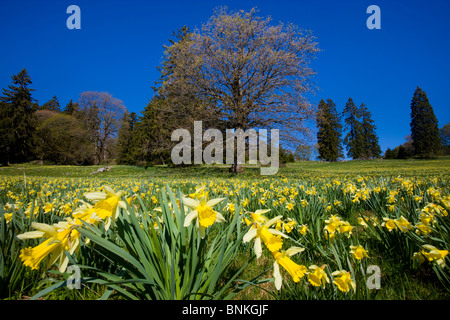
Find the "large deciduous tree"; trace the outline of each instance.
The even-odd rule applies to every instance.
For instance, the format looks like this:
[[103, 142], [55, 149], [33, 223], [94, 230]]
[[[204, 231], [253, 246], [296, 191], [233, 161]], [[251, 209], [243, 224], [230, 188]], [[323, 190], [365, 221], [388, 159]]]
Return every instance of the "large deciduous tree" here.
[[[200, 29], [188, 34], [183, 40], [173, 44], [170, 49], [173, 58], [171, 70], [166, 82], [171, 84], [183, 79], [201, 100], [212, 104], [225, 128], [246, 130], [252, 128], [280, 129], [280, 135], [286, 144], [296, 145], [306, 138], [311, 138], [307, 124], [307, 120], [313, 120], [315, 115], [315, 107], [306, 100], [306, 94], [313, 91], [312, 77], [315, 73], [309, 65], [319, 49], [312, 34], [290, 24], [271, 25], [271, 18], [263, 18], [256, 16], [256, 10], [231, 12], [224, 8], [216, 9], [213, 15]], [[217, 120], [215, 126], [221, 126]]]

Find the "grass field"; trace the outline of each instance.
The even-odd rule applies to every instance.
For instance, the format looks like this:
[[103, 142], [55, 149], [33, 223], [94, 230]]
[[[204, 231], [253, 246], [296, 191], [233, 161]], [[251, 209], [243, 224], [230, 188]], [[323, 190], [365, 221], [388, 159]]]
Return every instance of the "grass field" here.
[[[93, 174], [99, 167], [41, 166], [34, 164], [23, 164], [0, 168], [0, 239], [1, 243], [0, 294], [1, 299], [314, 299], [450, 299], [450, 274], [448, 270], [450, 190], [450, 157], [433, 160], [389, 160], [353, 161], [334, 163], [298, 162], [282, 167], [277, 176], [260, 176], [258, 167], [246, 167], [244, 173], [235, 176], [224, 166], [206, 166], [175, 168], [160, 166], [146, 168], [127, 166], [113, 166], [109, 172]], [[74, 289], [69, 286], [75, 274], [74, 265], [79, 269], [80, 286]]]

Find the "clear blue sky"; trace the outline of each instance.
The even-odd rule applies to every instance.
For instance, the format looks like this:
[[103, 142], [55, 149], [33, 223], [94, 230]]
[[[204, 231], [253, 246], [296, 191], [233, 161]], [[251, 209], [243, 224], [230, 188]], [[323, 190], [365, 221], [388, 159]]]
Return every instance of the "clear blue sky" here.
[[[160, 75], [156, 68], [160, 63], [164, 48], [173, 30], [186, 25], [192, 29], [199, 26], [211, 16], [215, 7], [225, 5], [234, 10], [258, 7], [260, 16], [272, 16], [274, 22], [290, 22], [313, 32], [322, 50], [313, 65], [318, 74], [315, 79], [319, 89], [312, 100], [316, 103], [321, 99], [332, 98], [341, 112], [349, 96], [358, 104], [364, 102], [373, 115], [382, 150], [399, 145], [410, 132], [410, 101], [417, 86], [421, 87], [427, 94], [441, 127], [450, 121], [450, 65], [449, 61], [450, 43], [450, 0], [420, 0], [397, 1], [361, 0], [239, 0], [221, 1], [217, 0], [133, 1], [92, 1], [70, 0], [46, 1], [0, 0], [0, 88], [6, 88], [11, 82], [11, 76], [25, 67], [32, 78], [35, 98], [41, 105], [56, 95], [64, 108], [70, 99], [77, 100], [80, 93], [88, 90], [105, 91], [122, 100], [130, 111], [141, 112], [153, 94], [151, 87]], [[70, 30], [66, 28], [67, 7], [74, 4], [81, 8], [81, 30]], [[374, 4], [381, 8], [381, 30], [370, 30], [366, 27], [367, 7]]]

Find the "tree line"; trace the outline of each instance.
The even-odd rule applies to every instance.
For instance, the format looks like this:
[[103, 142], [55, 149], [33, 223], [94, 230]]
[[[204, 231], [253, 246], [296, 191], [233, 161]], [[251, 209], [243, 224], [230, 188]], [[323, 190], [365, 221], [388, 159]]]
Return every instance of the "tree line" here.
[[110, 161], [116, 156], [116, 141], [122, 115], [127, 111], [122, 102], [105, 92], [88, 91], [81, 93], [77, 102], [71, 101], [62, 109], [56, 96], [40, 106], [32, 96], [33, 89], [29, 87], [32, 83], [31, 78], [26, 69], [22, 69], [17, 75], [12, 75], [12, 83], [7, 89], [3, 89], [3, 94], [0, 98], [0, 164], [5, 165], [12, 163], [20, 163], [35, 160], [61, 164], [87, 165]]
[[[375, 158], [396, 159], [404, 159], [412, 157], [423, 158], [431, 158], [441, 155], [450, 154], [450, 122], [439, 130], [437, 119], [427, 97], [426, 93], [418, 86], [411, 101], [411, 134], [406, 137], [407, 142], [393, 149], [388, 148], [383, 156], [379, 143], [379, 139], [376, 133], [376, 127], [370, 112], [363, 102], [358, 108], [350, 97], [342, 112], [338, 112], [335, 104], [331, 99], [321, 100], [318, 106], [317, 121], [317, 141], [318, 159], [326, 161], [337, 161], [344, 158], [344, 146], [346, 150], [347, 157], [354, 159], [371, 159]], [[346, 132], [345, 138], [342, 135]]]

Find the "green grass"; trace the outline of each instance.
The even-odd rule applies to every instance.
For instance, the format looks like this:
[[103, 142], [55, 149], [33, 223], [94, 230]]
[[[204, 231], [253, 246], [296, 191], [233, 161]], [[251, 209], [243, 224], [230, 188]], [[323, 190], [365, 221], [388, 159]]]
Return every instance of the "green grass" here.
[[[379, 176], [395, 176], [399, 175], [407, 177], [420, 176], [435, 176], [450, 173], [450, 155], [436, 159], [424, 160], [417, 159], [397, 160], [356, 160], [341, 162], [302, 161], [291, 163], [281, 167], [277, 176], [292, 177], [298, 177], [304, 175], [311, 176], [334, 177], [362, 175]], [[145, 167], [113, 165], [111, 171], [94, 174], [90, 174], [100, 168], [107, 166], [63, 166], [41, 165], [27, 163], [12, 165], [8, 167], [0, 167], [0, 176], [22, 176], [59, 177], [78, 177], [119, 178], [123, 177], [136, 178], [175, 177], [185, 178], [189, 176], [222, 178], [235, 177], [235, 175], [228, 172], [229, 165], [210, 165], [179, 167], [159, 166]], [[265, 178], [260, 173], [260, 169], [256, 166], [244, 165], [244, 173], [237, 176], [247, 178]]]

